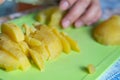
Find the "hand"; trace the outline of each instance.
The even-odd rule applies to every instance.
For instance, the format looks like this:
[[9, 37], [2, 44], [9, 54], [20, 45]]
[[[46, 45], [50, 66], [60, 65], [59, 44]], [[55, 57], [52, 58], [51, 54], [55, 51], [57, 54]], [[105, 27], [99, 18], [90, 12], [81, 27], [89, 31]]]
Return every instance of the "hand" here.
[[4, 0], [0, 0], [0, 5], [4, 3], [6, 1]]
[[60, 9], [64, 10], [68, 10], [68, 12], [62, 20], [61, 23], [63, 27], [64, 28], [70, 27], [69, 26], [70, 24], [74, 24], [76, 26], [74, 27], [79, 27], [83, 25], [89, 25], [96, 22], [101, 16], [101, 14], [102, 14], [100, 5], [99, 0], [61, 0], [60, 3], [59, 8], [60, 6]]

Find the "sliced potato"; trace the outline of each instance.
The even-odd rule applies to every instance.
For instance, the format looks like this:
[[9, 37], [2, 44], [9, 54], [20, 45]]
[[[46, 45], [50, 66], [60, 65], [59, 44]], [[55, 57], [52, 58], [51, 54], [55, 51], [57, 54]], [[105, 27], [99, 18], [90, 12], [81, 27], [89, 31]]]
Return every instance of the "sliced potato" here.
[[20, 62], [20, 68], [23, 70], [25, 70], [29, 68], [30, 66], [29, 60], [28, 59], [24, 53], [22, 51], [18, 44], [9, 39], [9, 37], [8, 36], [4, 34], [0, 34], [0, 48], [6, 51], [7, 52], [16, 59]]
[[24, 23], [22, 27], [25, 29], [25, 35], [28, 36], [29, 36], [31, 32], [29, 26], [25, 24]]
[[32, 49], [38, 52], [41, 56], [43, 60], [49, 60], [50, 54], [46, 48], [45, 45], [41, 45], [41, 46], [32, 47], [31, 49]]
[[8, 53], [2, 50], [0, 50], [0, 67], [8, 71], [15, 70], [19, 68], [20, 66], [20, 65], [19, 61], [14, 58]]
[[29, 49], [30, 56], [31, 56], [34, 62], [39, 68], [41, 71], [44, 69], [44, 62], [40, 54], [36, 51], [32, 49]]
[[28, 44], [30, 47], [37, 46], [41, 46], [42, 42], [41, 44], [41, 41], [38, 40], [29, 36], [27, 36], [26, 35], [25, 40]]
[[60, 33], [66, 38], [66, 39], [70, 44], [72, 49], [78, 52], [80, 52], [80, 49], [77, 43], [78, 42], [76, 42], [66, 34], [63, 32]]
[[57, 57], [62, 51], [62, 46], [60, 41], [58, 37], [56, 37], [56, 35], [47, 27], [42, 26], [38, 28], [40, 29], [38, 30], [33, 34], [31, 35], [34, 39], [35, 38], [39, 40], [44, 44], [45, 44], [46, 48], [50, 54], [50, 58], [48, 59], [53, 59]]
[[36, 28], [34, 27], [30, 27], [30, 33], [34, 33], [36, 30]]
[[53, 7], [53, 11], [54, 10], [50, 17], [50, 19], [48, 25], [51, 26], [55, 27], [60, 26], [60, 22], [63, 15], [63, 12], [57, 7]]
[[[46, 25], [38, 25], [33, 28], [29, 27], [28, 25], [24, 24], [23, 27], [25, 30], [25, 34], [15, 25], [11, 23], [4, 23], [6, 24], [2, 24], [2, 32], [4, 32], [0, 34], [0, 67], [1, 67], [9, 71], [10, 70], [12, 70], [20, 68], [23, 70], [25, 70], [29, 68], [31, 66], [29, 61], [28, 59], [32, 60], [39, 68], [41, 70], [45, 69], [44, 68], [44, 61], [47, 60], [54, 59], [58, 56], [59, 56], [62, 51], [63, 51], [68, 54], [71, 50], [72, 49], [79, 52], [79, 47], [76, 42], [67, 35], [63, 33], [61, 33], [55, 28], [49, 27]], [[46, 20], [50, 20], [52, 21], [47, 23], [51, 26], [55, 26], [59, 24], [59, 20], [56, 19], [60, 19], [62, 15], [61, 14], [57, 9], [58, 8], [52, 8], [43, 12], [43, 13], [48, 14]], [[6, 57], [7, 58], [4, 62], [3, 59]], [[51, 12], [52, 11], [54, 12]], [[5, 30], [6, 29], [8, 30]], [[9, 62], [10, 61], [12, 62]]]
[[54, 6], [54, 7], [47, 8], [41, 12], [44, 13], [46, 17], [46, 22], [44, 23], [48, 24], [50, 20], [51, 16], [53, 13], [53, 11], [54, 13], [57, 8], [58, 10], [58, 7]]
[[8, 35], [13, 41], [18, 42], [25, 40], [24, 39], [24, 35], [22, 31], [19, 27], [12, 23], [3, 23], [1, 26], [1, 32]]
[[57, 29], [53, 28], [52, 30], [57, 37], [58, 35], [58, 37], [60, 40], [62, 44], [63, 50], [64, 52], [68, 54], [69, 52], [70, 54], [71, 48], [71, 47], [69, 43], [65, 38], [65, 37], [62, 36]]
[[36, 20], [40, 22], [40, 24], [45, 24], [46, 20], [47, 15], [46, 17], [45, 13], [41, 12], [36, 16]]
[[50, 26], [59, 27], [60, 25], [61, 18], [62, 18], [65, 12], [62, 11], [58, 8], [60, 7], [55, 6], [45, 9], [39, 13], [36, 17], [36, 20], [42, 24], [45, 24]]
[[28, 51], [29, 47], [27, 43], [24, 41], [20, 42], [18, 44], [23, 52], [23, 54], [24, 52], [26, 56], [29, 56]]

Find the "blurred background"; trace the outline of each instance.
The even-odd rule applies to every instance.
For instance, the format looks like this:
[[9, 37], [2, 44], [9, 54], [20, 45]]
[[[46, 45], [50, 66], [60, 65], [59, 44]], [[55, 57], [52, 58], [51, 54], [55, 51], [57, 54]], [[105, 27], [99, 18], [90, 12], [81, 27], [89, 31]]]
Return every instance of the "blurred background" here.
[[[58, 4], [59, 0], [0, 0], [0, 23], [2, 23], [2, 22], [16, 18], [17, 18], [26, 14], [28, 14], [41, 9], [47, 6], [55, 5]], [[120, 14], [120, 1], [118, 0], [100, 0], [102, 10], [103, 14], [101, 18], [102, 19], [106, 19], [110, 17], [112, 15], [116, 14]]]
[[101, 6], [103, 13], [102, 18], [105, 19], [106, 19], [112, 15], [116, 14], [120, 14], [120, 0], [100, 0]]

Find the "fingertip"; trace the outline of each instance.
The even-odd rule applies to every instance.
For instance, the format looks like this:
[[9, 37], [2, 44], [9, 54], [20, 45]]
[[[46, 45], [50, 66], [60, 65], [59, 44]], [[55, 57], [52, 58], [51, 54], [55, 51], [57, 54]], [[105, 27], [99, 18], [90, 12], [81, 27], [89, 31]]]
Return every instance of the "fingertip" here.
[[63, 28], [65, 28], [69, 27], [70, 23], [70, 21], [68, 20], [62, 20], [62, 24]]
[[63, 0], [61, 1], [59, 6], [61, 10], [67, 10], [69, 6], [69, 4], [67, 0]]

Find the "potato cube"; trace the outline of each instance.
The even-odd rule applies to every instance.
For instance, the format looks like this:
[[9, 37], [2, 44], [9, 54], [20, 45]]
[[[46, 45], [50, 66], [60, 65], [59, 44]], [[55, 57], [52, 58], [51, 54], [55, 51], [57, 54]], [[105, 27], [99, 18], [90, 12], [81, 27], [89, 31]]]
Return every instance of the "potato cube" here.
[[95, 68], [94, 65], [90, 64], [87, 66], [87, 67], [89, 74], [93, 74], [95, 72]]

